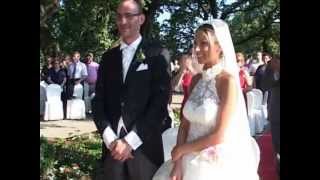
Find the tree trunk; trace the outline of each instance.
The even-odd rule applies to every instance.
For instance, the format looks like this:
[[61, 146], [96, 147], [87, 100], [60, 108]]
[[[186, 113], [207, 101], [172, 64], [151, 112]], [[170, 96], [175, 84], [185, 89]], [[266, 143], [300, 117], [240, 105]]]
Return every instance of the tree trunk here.
[[146, 17], [145, 22], [142, 26], [140, 31], [143, 37], [147, 38], [148, 39], [152, 38], [152, 22], [154, 22], [155, 14], [157, 10], [160, 6], [160, 0], [152, 0], [151, 3], [146, 3], [146, 8], [149, 10], [145, 11], [144, 12], [144, 13]]

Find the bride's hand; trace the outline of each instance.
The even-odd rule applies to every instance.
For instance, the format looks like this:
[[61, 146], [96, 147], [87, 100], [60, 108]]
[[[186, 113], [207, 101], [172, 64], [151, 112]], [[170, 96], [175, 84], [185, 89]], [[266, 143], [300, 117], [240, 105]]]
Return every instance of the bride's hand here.
[[180, 161], [176, 161], [178, 162], [174, 163], [174, 166], [170, 174], [170, 180], [182, 180], [182, 166]]
[[173, 161], [175, 162], [176, 161], [179, 159], [185, 154], [184, 147], [185, 146], [181, 145], [179, 146], [175, 146], [171, 152], [172, 160]]

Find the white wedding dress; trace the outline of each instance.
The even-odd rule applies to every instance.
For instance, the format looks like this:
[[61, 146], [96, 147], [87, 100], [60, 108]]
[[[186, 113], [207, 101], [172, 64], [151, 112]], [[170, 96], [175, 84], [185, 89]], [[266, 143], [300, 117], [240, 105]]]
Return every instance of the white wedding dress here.
[[[244, 110], [238, 108], [232, 118], [225, 132], [225, 139], [223, 143], [198, 152], [194, 152], [183, 156], [182, 160], [183, 180], [258, 180], [259, 178], [257, 172], [257, 163], [255, 159], [255, 155], [248, 126], [247, 118], [243, 116], [246, 113], [238, 113]], [[215, 78], [217, 74], [221, 72], [221, 64], [218, 64], [202, 72], [202, 77], [195, 86], [183, 109], [183, 114], [190, 123], [190, 127], [187, 138], [187, 143], [198, 139], [211, 133], [216, 123], [216, 118], [220, 101], [217, 92]], [[169, 160], [160, 167], [153, 178], [153, 180], [168, 180], [170, 179], [169, 175], [174, 164]]]

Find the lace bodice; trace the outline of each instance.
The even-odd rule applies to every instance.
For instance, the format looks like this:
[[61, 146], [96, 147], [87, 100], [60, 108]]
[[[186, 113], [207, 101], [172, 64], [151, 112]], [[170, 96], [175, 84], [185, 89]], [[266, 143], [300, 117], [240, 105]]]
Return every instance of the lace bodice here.
[[216, 64], [216, 65], [202, 72], [202, 76], [197, 83], [191, 93], [183, 109], [183, 113], [186, 118], [190, 123], [190, 127], [188, 136], [187, 141], [191, 141], [200, 137], [208, 134], [214, 127], [216, 123], [216, 117], [220, 100], [217, 93], [216, 86], [216, 75], [222, 71], [222, 67], [221, 64]]

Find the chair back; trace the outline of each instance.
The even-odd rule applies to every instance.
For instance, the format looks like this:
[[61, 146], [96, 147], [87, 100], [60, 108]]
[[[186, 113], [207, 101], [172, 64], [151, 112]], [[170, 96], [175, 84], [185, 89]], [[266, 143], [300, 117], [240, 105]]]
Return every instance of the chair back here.
[[255, 161], [256, 163], [256, 169], [258, 170], [259, 165], [260, 161], [260, 149], [256, 141], [252, 136], [251, 138], [252, 146], [254, 154]]
[[74, 89], [73, 96], [77, 98], [75, 99], [82, 99], [83, 93], [84, 92], [83, 87], [81, 84], [78, 84], [74, 86]]
[[173, 148], [176, 144], [177, 137], [178, 131], [178, 127], [174, 127], [176, 128], [170, 128], [163, 132], [162, 135], [163, 146], [164, 154], [164, 161], [170, 160], [171, 158], [171, 152]]
[[40, 87], [41, 86], [45, 88], [49, 85], [44, 81], [41, 81], [40, 83]]
[[254, 95], [254, 99], [253, 108], [258, 109], [260, 109], [263, 101], [263, 92], [261, 90], [257, 89], [252, 89], [251, 91]]
[[61, 94], [62, 90], [61, 86], [60, 86], [56, 84], [51, 84], [47, 86], [46, 91], [46, 96], [48, 101], [57, 100], [61, 100]]

